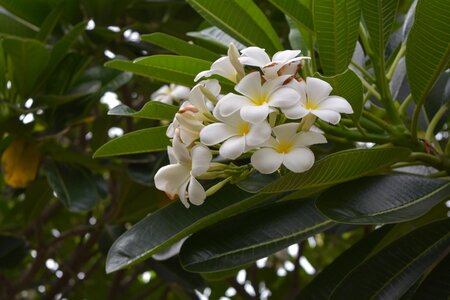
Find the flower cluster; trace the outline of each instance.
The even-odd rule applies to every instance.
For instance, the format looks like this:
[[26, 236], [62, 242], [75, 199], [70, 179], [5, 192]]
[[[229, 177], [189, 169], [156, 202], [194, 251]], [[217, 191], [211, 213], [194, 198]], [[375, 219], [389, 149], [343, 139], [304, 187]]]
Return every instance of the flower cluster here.
[[[289, 50], [277, 52], [271, 59], [264, 49], [256, 47], [249, 47], [240, 52], [231, 44], [228, 51], [228, 55], [219, 59], [212, 64], [211, 69], [198, 74], [194, 81], [202, 80], [189, 93], [187, 100], [181, 104], [179, 110], [167, 131], [167, 135], [172, 141], [172, 146], [168, 148], [170, 164], [161, 168], [155, 176], [155, 184], [157, 188], [166, 192], [169, 197], [178, 196], [185, 206], [202, 204], [207, 196], [213, 193], [228, 182], [236, 182], [243, 179], [255, 170], [263, 174], [269, 174], [284, 169], [299, 173], [308, 170], [313, 166], [315, 159], [313, 152], [308, 148], [312, 145], [326, 143], [326, 139], [321, 132], [313, 127], [316, 117], [334, 125], [340, 121], [341, 113], [352, 114], [352, 108], [346, 100], [337, 96], [330, 96], [332, 88], [327, 82], [313, 77], [302, 78], [298, 73], [303, 61], [310, 57], [300, 56], [299, 50]], [[217, 79], [204, 79], [214, 75], [228, 79], [235, 84], [234, 91], [225, 94], [221, 93], [222, 87]], [[206, 191], [199, 180], [214, 180], [221, 180]]]

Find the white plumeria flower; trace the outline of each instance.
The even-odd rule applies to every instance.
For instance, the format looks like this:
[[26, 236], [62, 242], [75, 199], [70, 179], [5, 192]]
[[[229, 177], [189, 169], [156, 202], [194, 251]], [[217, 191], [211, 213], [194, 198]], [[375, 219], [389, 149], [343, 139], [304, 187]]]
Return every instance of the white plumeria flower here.
[[224, 123], [213, 123], [203, 128], [200, 133], [200, 142], [208, 146], [216, 145], [224, 141], [226, 141], [220, 146], [219, 153], [222, 157], [229, 159], [236, 159], [245, 152], [267, 141], [271, 133], [271, 126], [265, 121], [254, 124], [244, 121], [240, 116], [238, 111], [226, 117], [215, 114], [216, 118]]
[[201, 87], [207, 90], [211, 95], [217, 99], [220, 94], [221, 87], [218, 80], [212, 79], [208, 79], [210, 80], [205, 80], [198, 83], [192, 90], [189, 96], [189, 102], [194, 106], [199, 109], [199, 111], [204, 119], [204, 115], [208, 115], [214, 109], [214, 105], [201, 90]]
[[165, 85], [158, 89], [158, 90], [151, 94], [151, 98], [152, 100], [161, 102], [172, 105], [174, 101], [179, 102], [184, 99], [187, 99], [189, 96], [190, 89], [187, 87], [179, 85], [171, 84], [169, 85]]
[[251, 160], [253, 167], [261, 173], [268, 174], [275, 172], [282, 164], [288, 169], [294, 172], [298, 173], [306, 171], [313, 166], [315, 159], [313, 152], [307, 146], [315, 144], [326, 143], [326, 139], [322, 134], [315, 132], [297, 132], [299, 125], [298, 123], [286, 123], [273, 128], [275, 138], [271, 137], [262, 148], [258, 150], [252, 155]]
[[172, 164], [163, 167], [159, 169], [154, 178], [155, 186], [160, 190], [165, 191], [171, 199], [177, 194], [186, 208], [190, 206], [189, 202], [195, 205], [201, 205], [204, 201], [206, 197], [206, 193], [203, 187], [195, 177], [197, 177], [207, 172], [212, 156], [211, 152], [206, 146], [199, 144], [195, 146], [189, 151], [177, 136], [173, 139], [173, 147], [168, 147], [168, 153]]
[[289, 119], [297, 119], [302, 118], [310, 114], [312, 114], [321, 119], [332, 124], [337, 124], [341, 118], [340, 113], [352, 114], [353, 112], [351, 105], [343, 98], [339, 96], [329, 96], [332, 90], [332, 88], [330, 84], [318, 78], [308, 77], [306, 81], [297, 82], [296, 80], [292, 80], [288, 85], [296, 89], [300, 96], [300, 101], [296, 104], [290, 107], [281, 109], [282, 111]]
[[280, 51], [274, 54], [271, 60], [263, 48], [255, 47], [250, 47], [241, 51], [241, 56], [239, 59], [242, 64], [246, 65], [259, 67], [264, 73], [264, 77], [267, 79], [275, 78], [281, 75], [294, 75], [297, 71], [298, 66], [301, 60], [306, 59], [310, 57], [298, 56], [301, 52], [300, 50], [290, 50]]
[[240, 111], [241, 118], [252, 123], [259, 123], [266, 119], [269, 114], [279, 108], [288, 107], [292, 106], [299, 101], [300, 96], [297, 91], [289, 86], [283, 85], [284, 81], [290, 76], [283, 76], [267, 81], [261, 85], [261, 77], [259, 72], [254, 72], [247, 75], [235, 86], [235, 90], [243, 95], [230, 93], [222, 97], [217, 104], [216, 108], [221, 116], [229, 116], [235, 112]]

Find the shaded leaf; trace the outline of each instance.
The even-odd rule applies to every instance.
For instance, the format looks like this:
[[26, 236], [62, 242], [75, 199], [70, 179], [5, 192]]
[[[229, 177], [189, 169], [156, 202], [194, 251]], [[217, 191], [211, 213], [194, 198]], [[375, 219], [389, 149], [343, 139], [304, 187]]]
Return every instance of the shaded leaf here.
[[154, 33], [150, 34], [141, 36], [141, 40], [151, 43], [171, 51], [177, 54], [192, 57], [210, 61], [214, 61], [220, 57], [219, 55], [207, 49], [197, 45], [190, 43], [178, 38], [162, 33]]
[[356, 44], [358, 37], [358, 31], [361, 13], [360, 0], [323, 0], [313, 2], [313, 14], [314, 24], [320, 56], [321, 65], [325, 75], [334, 75], [344, 72], [347, 68], [351, 60]]
[[435, 222], [417, 229], [387, 246], [361, 264], [348, 274], [331, 295], [330, 299], [399, 299], [429, 267], [448, 251], [450, 244], [450, 220], [446, 220]]
[[285, 14], [287, 15], [305, 29], [309, 30], [311, 33], [314, 30], [313, 19], [310, 9], [303, 4], [302, 0], [270, 0], [271, 3], [279, 9]]
[[189, 32], [185, 35], [195, 38], [200, 41], [207, 45], [204, 47], [212, 48], [209, 50], [213, 51], [217, 48], [215, 52], [226, 54], [227, 53], [228, 45], [232, 43], [240, 50], [241, 50], [247, 47], [232, 37], [216, 26], [212, 26], [198, 31], [193, 32]]
[[146, 153], [166, 150], [170, 143], [166, 133], [167, 129], [166, 125], [161, 127], [156, 127], [143, 129], [132, 132], [111, 140], [97, 149], [93, 156], [95, 158], [113, 156], [128, 154]]
[[204, 18], [210, 23], [220, 28], [235, 38], [248, 46], [254, 45], [264, 48], [268, 53], [273, 54], [277, 51], [283, 49], [277, 34], [264, 14], [252, 0], [236, 0], [220, 1], [198, 0], [187, 0], [188, 3]]
[[367, 177], [335, 186], [324, 193], [319, 197], [316, 203], [321, 212], [330, 218], [338, 222], [357, 224], [380, 224], [401, 222], [416, 218], [426, 213], [435, 205], [450, 195], [450, 183], [449, 181], [418, 176], [396, 174], [383, 176]]
[[235, 268], [267, 256], [287, 247], [290, 245], [333, 226], [333, 222], [326, 218], [316, 209], [313, 198], [308, 200], [285, 202], [271, 205], [244, 213], [207, 228], [189, 237], [182, 247], [180, 253], [180, 259], [184, 268], [193, 272], [216, 272]]
[[446, 254], [448, 255], [436, 266], [433, 269], [427, 276], [420, 284], [417, 289], [412, 298], [416, 300], [423, 299], [447, 299], [449, 294], [450, 288], [450, 255]]
[[355, 179], [374, 172], [390, 165], [396, 162], [404, 160], [409, 156], [410, 150], [399, 147], [394, 147], [390, 148], [361, 149], [357, 150], [353, 149], [334, 153], [325, 157], [319, 161], [309, 170], [303, 173], [291, 173], [284, 176], [272, 183], [262, 190], [263, 193], [282, 192], [292, 191], [300, 189], [302, 190], [324, 188], [339, 183]]
[[145, 104], [141, 110], [136, 111], [129, 107], [125, 105], [119, 105], [108, 111], [109, 116], [110, 115], [127, 116], [135, 118], [139, 118], [159, 120], [173, 120], [176, 113], [179, 109], [177, 106], [171, 105], [156, 101], [150, 101]]
[[22, 238], [10, 235], [3, 235], [3, 233], [0, 237], [0, 269], [17, 267], [17, 266], [28, 253], [27, 245], [26, 241]]

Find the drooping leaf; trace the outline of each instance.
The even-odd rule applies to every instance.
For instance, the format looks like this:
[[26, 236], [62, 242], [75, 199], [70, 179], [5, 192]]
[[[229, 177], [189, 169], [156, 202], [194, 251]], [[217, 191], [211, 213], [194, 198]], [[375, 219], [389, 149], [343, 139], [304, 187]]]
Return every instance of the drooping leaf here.
[[124, 71], [128, 71], [138, 75], [146, 76], [162, 82], [173, 83], [191, 87], [195, 84], [194, 79], [199, 72], [210, 69], [211, 63], [203, 60], [184, 56], [166, 55], [154, 55], [152, 56], [138, 59], [132, 62], [123, 60], [114, 60], [106, 63], [105, 66]]
[[173, 120], [176, 113], [179, 109], [177, 106], [171, 105], [156, 101], [150, 101], [145, 104], [141, 110], [136, 111], [129, 107], [125, 105], [120, 105], [115, 107], [108, 112], [109, 115], [127, 116], [135, 118], [139, 118], [159, 120]]
[[315, 77], [317, 77], [329, 83], [333, 88], [332, 93], [330, 94], [340, 96], [347, 100], [351, 104], [354, 113], [350, 116], [356, 120], [359, 120], [362, 112], [363, 106], [363, 89], [361, 81], [357, 75], [351, 70], [347, 69], [344, 73], [330, 77], [322, 76], [316, 73]]
[[[13, 38], [12, 37], [3, 40], [3, 46], [5, 51], [12, 61], [14, 68], [9, 71], [13, 73], [14, 80], [13, 84], [17, 85], [19, 91], [25, 100], [32, 91], [37, 81], [43, 72], [49, 61], [50, 55], [44, 44], [37, 41], [38, 40]], [[31, 52], [34, 55], [30, 55]]]
[[416, 218], [424, 214], [428, 211], [435, 205], [450, 195], [450, 181], [443, 180], [411, 175], [394, 174], [382, 176], [366, 177], [332, 187], [318, 198], [316, 204], [320, 211], [328, 217], [338, 222], [357, 224], [380, 224], [401, 222]]
[[264, 48], [268, 53], [273, 54], [283, 48], [277, 34], [264, 14], [252, 0], [236, 0], [220, 1], [198, 0], [186, 0], [190, 5], [211, 24], [220, 28], [235, 38], [248, 46], [254, 45]]
[[333, 291], [336, 287], [350, 271], [356, 267], [361, 263], [368, 258], [368, 255], [372, 250], [386, 235], [393, 226], [383, 226], [383, 227], [373, 232], [368, 236], [355, 243], [351, 248], [344, 252], [322, 271], [303, 289], [297, 299], [309, 299], [324, 300], [328, 299]]
[[47, 161], [44, 168], [48, 183], [52, 188], [58, 199], [62, 201], [65, 206], [72, 212], [85, 212], [91, 210], [97, 203], [100, 199], [95, 182], [94, 178], [89, 171], [76, 165], [67, 164], [51, 161]]
[[333, 222], [325, 217], [316, 209], [313, 199], [301, 201], [292, 201], [271, 205], [244, 213], [207, 228], [193, 235], [184, 243], [180, 252], [180, 259], [183, 267], [192, 272], [216, 272], [235, 268], [272, 254], [290, 245], [333, 226]]
[[446, 12], [450, 11], [450, 2], [446, 1], [431, 0], [429, 1], [419, 1], [416, 8], [415, 19], [407, 40], [405, 57], [407, 74], [411, 89], [411, 93], [416, 104], [421, 105], [432, 88], [440, 74], [447, 68], [450, 61], [450, 32], [447, 28], [450, 21], [450, 14]]
[[170, 144], [168, 137], [166, 136], [167, 126], [162, 126], [160, 127], [155, 127], [138, 130], [124, 135], [114, 139], [108, 142], [102, 146], [94, 153], [93, 157], [95, 158], [131, 154], [144, 153], [160, 151], [166, 150], [166, 149]]
[[397, 0], [362, 0], [362, 11], [364, 19], [370, 38], [370, 44], [379, 60], [384, 60], [384, 51], [391, 33], [394, 22], [399, 1]]
[[351, 60], [356, 44], [358, 37], [358, 31], [361, 13], [360, 0], [323, 0], [321, 1], [314, 1], [313, 13], [314, 27], [316, 33], [320, 56], [321, 65], [325, 75], [334, 75], [344, 72], [347, 68]]
[[329, 299], [399, 299], [414, 283], [422, 274], [444, 255], [447, 253], [450, 246], [450, 219], [435, 222], [417, 229], [387, 246], [361, 264], [349, 273], [337, 287]]
[[243, 191], [236, 187], [229, 186], [224, 188], [207, 199], [205, 203], [200, 206], [191, 206], [188, 210], [178, 201], [163, 208], [147, 216], [122, 235], [113, 245], [108, 254], [106, 265], [106, 271], [110, 273], [137, 263], [144, 260], [159, 251], [198, 230], [221, 220], [249, 207], [262, 202], [269, 198], [268, 195], [252, 195]]
[[309, 189], [314, 189], [323, 188], [367, 175], [399, 161], [405, 160], [411, 152], [407, 148], [393, 147], [391, 148], [361, 149], [357, 150], [347, 150], [331, 154], [319, 161], [309, 170], [303, 173], [291, 173], [284, 176], [269, 185], [262, 191], [263, 193], [284, 192], [298, 190], [303, 191]]
[[171, 51], [177, 54], [197, 58], [209, 61], [214, 61], [220, 57], [219, 55], [207, 49], [197, 45], [189, 43], [181, 39], [162, 33], [154, 33], [150, 34], [141, 36], [141, 40], [151, 43]]
[[305, 29], [309, 30], [310, 32], [314, 32], [313, 18], [310, 9], [303, 4], [302, 0], [270, 0], [270, 2], [293, 20], [299, 24]]

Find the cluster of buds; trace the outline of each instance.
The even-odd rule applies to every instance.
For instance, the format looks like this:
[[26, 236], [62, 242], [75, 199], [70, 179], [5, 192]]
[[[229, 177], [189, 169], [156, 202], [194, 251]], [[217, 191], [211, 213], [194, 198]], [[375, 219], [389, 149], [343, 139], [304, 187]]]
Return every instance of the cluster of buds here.
[[[301, 78], [298, 73], [303, 61], [310, 57], [299, 56], [300, 50], [289, 50], [277, 52], [271, 59], [264, 49], [252, 46], [239, 52], [231, 43], [227, 56], [222, 57], [213, 63], [210, 70], [200, 72], [194, 80], [197, 81], [214, 75], [223, 77], [235, 83], [234, 91], [223, 95], [219, 81], [215, 79], [202, 80], [189, 92], [188, 99], [180, 105], [180, 109], [168, 129], [167, 134], [173, 143], [168, 149], [170, 164], [161, 168], [155, 175], [155, 186], [173, 198], [177, 196], [187, 208], [190, 204], [201, 205], [207, 196], [215, 192], [229, 182], [234, 183], [257, 171], [263, 174], [269, 174], [286, 169], [296, 173], [305, 172], [313, 166], [315, 158], [309, 146], [328, 142], [325, 137], [313, 124], [317, 118], [332, 124], [337, 124], [341, 119], [340, 113], [353, 114], [352, 106], [342, 97], [330, 95], [332, 88], [327, 82], [313, 77]], [[207, 190], [201, 184], [202, 180], [220, 180]]]

